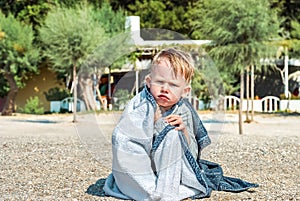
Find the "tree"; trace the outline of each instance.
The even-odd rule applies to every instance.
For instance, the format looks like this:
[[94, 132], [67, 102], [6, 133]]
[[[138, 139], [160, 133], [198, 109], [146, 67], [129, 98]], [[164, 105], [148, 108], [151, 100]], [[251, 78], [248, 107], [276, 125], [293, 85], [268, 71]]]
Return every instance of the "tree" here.
[[[87, 57], [97, 46], [102, 41], [106, 38], [104, 30], [97, 21], [93, 19], [92, 8], [87, 6], [80, 6], [73, 8], [65, 8], [59, 7], [49, 12], [44, 24], [39, 31], [41, 40], [44, 44], [45, 49], [44, 54], [53, 64], [53, 70], [58, 71], [63, 71], [73, 75], [73, 91], [74, 103], [77, 103], [77, 71], [81, 64]], [[91, 105], [95, 109], [95, 103], [93, 106], [88, 100], [90, 91], [86, 91], [82, 98], [83, 98], [88, 109]], [[72, 120], [76, 121], [76, 104], [74, 104], [74, 119]], [[91, 84], [88, 78], [85, 83], [86, 85]]]
[[[144, 0], [137, 0], [128, 5], [124, 5], [124, 1], [120, 6], [125, 7], [129, 14], [130, 15], [135, 15], [140, 16], [141, 20], [141, 28], [156, 28], [170, 30], [177, 32], [184, 35], [189, 36], [190, 32], [190, 28], [188, 25], [189, 13], [188, 11], [191, 7], [194, 1], [192, 0], [176, 1], [178, 0], [164, 0], [158, 1], [152, 0], [148, 1]], [[116, 2], [112, 1], [112, 5], [116, 6]]]
[[[101, 14], [103, 12], [107, 13], [111, 11], [109, 19], [115, 12], [104, 6], [104, 11], [100, 9], [96, 9], [88, 5], [80, 5], [73, 8], [65, 8], [59, 7], [50, 11], [45, 21], [45, 25], [39, 31], [42, 42], [43, 41], [45, 49], [44, 54], [53, 64], [53, 70], [58, 71], [62, 71], [73, 75], [73, 91], [74, 101], [76, 104], [77, 98], [77, 77], [79, 82], [78, 89], [79, 96], [85, 103], [87, 110], [96, 110], [96, 104], [94, 96], [92, 75], [94, 67], [95, 68], [105, 67], [103, 63], [96, 62], [92, 63], [90, 57], [102, 43], [112, 35], [112, 32], [122, 30], [115, 25], [117, 24], [122, 27], [125, 23], [125, 19], [120, 20], [120, 17], [117, 17], [118, 23], [116, 22], [113, 30], [107, 30], [107, 24], [112, 23], [112, 21], [106, 21], [106, 16]], [[83, 67], [88, 70], [81, 71], [78, 78], [76, 73]], [[76, 121], [76, 111], [74, 108], [74, 121]], [[85, 62], [89, 59], [89, 63]], [[114, 15], [119, 15], [122, 13], [116, 14]]]
[[55, 3], [55, 1], [43, 0], [28, 0], [18, 1], [12, 0], [10, 1], [1, 1], [0, 4], [0, 8], [2, 8], [2, 12], [6, 15], [11, 14], [17, 19], [29, 25], [32, 25], [33, 29], [36, 31], [37, 29], [43, 22], [47, 13]]
[[37, 64], [39, 57], [39, 50], [33, 46], [34, 34], [32, 27], [28, 25], [23, 24], [14, 18], [14, 16], [10, 14], [6, 17], [0, 12], [0, 73], [4, 78], [6, 80], [7, 84], [5, 89], [8, 90], [7, 98], [2, 111], [2, 115], [11, 115], [14, 111], [14, 107], [15, 99], [17, 95], [19, 88], [24, 86], [24, 82], [27, 78], [28, 74], [33, 72], [37, 72]]
[[108, 2], [103, 2], [100, 9], [96, 9], [95, 12], [92, 13], [95, 20], [99, 22], [102, 27], [103, 27], [106, 34], [108, 34], [109, 37], [112, 37], [116, 35], [117, 34], [124, 32], [125, 28], [125, 18], [124, 11], [120, 9], [114, 11]]
[[244, 71], [246, 67], [254, 65], [259, 68], [260, 66], [260, 59], [270, 56], [269, 46], [265, 43], [275, 35], [277, 36], [279, 27], [275, 13], [272, 12], [267, 1], [265, 0], [260, 1], [250, 0], [241, 1], [237, 4], [236, 0], [212, 0], [210, 1], [200, 1], [192, 12], [194, 17], [192, 25], [196, 28], [194, 34], [200, 36], [204, 37], [213, 41], [213, 45], [209, 49], [209, 53], [217, 62], [222, 64], [222, 70], [240, 73], [240, 96], [239, 119], [239, 133], [243, 134], [242, 123], [242, 105], [244, 94]]
[[281, 30], [280, 34], [282, 38], [272, 42], [278, 46], [278, 50], [276, 56], [278, 58], [282, 58], [284, 61], [284, 66], [283, 70], [275, 66], [275, 68], [279, 71], [282, 76], [283, 81], [285, 89], [284, 90], [285, 97], [290, 99], [289, 92], [289, 85], [288, 78], [289, 70], [288, 63], [289, 57], [299, 57], [300, 53], [300, 17], [298, 13], [300, 12], [300, 2], [295, 0], [270, 0], [272, 9], [276, 10], [278, 14], [282, 19], [280, 24]]
[[300, 20], [300, 14], [299, 16], [300, 8], [300, 2], [297, 0], [269, 0], [271, 5], [271, 8], [277, 12], [278, 16], [282, 18], [281, 22], [280, 23], [280, 27], [282, 28], [281, 35], [282, 37], [287, 39], [290, 38], [297, 38], [293, 32], [296, 31], [295, 27], [295, 23], [299, 24]]

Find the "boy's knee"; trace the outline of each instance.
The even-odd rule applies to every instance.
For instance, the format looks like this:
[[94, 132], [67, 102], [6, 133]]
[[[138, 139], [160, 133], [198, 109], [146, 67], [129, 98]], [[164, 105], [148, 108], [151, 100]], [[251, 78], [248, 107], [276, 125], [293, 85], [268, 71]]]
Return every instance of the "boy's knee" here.
[[180, 139], [181, 141], [179, 134], [180, 136], [180, 132], [174, 129], [170, 130], [166, 135], [164, 140], [165, 140], [167, 144], [172, 145], [170, 146], [180, 145]]
[[169, 131], [165, 136], [160, 146], [157, 151], [157, 152], [162, 153], [164, 153], [170, 156], [177, 156], [181, 154], [182, 147], [181, 146], [181, 142], [180, 133], [176, 130], [172, 129], [174, 130]]

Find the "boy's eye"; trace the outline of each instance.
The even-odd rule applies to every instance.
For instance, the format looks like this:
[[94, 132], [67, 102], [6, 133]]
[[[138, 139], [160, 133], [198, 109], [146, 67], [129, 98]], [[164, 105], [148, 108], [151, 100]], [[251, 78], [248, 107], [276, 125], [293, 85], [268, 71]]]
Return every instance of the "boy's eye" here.
[[155, 82], [158, 84], [164, 84], [164, 81], [158, 80]]
[[171, 82], [170, 86], [175, 87], [179, 87], [179, 85], [172, 83]]

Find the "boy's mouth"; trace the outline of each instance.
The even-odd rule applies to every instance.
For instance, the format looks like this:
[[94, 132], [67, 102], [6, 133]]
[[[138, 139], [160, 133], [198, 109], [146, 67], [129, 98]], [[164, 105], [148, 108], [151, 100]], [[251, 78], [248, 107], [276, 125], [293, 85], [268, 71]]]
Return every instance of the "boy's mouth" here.
[[163, 100], [168, 101], [170, 99], [166, 96], [164, 95], [160, 95], [157, 97]]

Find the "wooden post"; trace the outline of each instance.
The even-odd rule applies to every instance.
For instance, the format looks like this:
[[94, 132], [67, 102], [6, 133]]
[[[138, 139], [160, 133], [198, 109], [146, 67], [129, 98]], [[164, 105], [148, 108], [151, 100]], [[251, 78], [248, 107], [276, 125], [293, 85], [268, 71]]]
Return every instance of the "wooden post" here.
[[246, 69], [246, 97], [247, 101], [246, 99], [247, 102], [246, 105], [247, 103], [246, 108], [246, 122], [248, 123], [250, 122], [249, 115], [249, 66], [247, 66]]
[[240, 97], [239, 112], [239, 134], [243, 134], [243, 124], [242, 115], [244, 95], [244, 70], [242, 67], [240, 74]]
[[76, 117], [77, 113], [77, 81], [76, 66], [75, 62], [74, 61], [73, 68], [73, 85], [74, 83], [73, 88], [73, 102], [74, 100], [73, 105], [73, 122], [77, 122], [77, 115]]
[[255, 88], [254, 83], [254, 65], [251, 65], [251, 121], [254, 121], [254, 92]]

